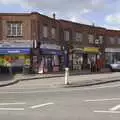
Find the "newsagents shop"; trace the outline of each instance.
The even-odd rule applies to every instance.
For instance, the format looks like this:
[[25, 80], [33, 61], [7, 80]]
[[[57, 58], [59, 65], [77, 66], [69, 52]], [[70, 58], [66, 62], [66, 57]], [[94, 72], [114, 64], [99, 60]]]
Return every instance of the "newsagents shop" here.
[[32, 41], [30, 40], [16, 40], [12, 41], [0, 41], [0, 73], [8, 73], [9, 71], [8, 67], [9, 68], [12, 68], [13, 72], [21, 72], [23, 71], [23, 67], [24, 65], [28, 65], [29, 67], [30, 63], [30, 57], [32, 45]]

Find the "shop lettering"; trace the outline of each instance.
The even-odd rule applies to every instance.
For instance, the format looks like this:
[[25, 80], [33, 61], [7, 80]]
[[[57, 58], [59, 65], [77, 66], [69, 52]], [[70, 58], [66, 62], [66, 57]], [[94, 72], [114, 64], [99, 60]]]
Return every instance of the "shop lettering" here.
[[16, 50], [12, 51], [8, 51], [8, 53], [20, 53], [20, 51], [19, 50]]
[[39, 47], [41, 48], [45, 48], [50, 49], [60, 50], [61, 49], [60, 46], [59, 46], [55, 44], [43, 44]]

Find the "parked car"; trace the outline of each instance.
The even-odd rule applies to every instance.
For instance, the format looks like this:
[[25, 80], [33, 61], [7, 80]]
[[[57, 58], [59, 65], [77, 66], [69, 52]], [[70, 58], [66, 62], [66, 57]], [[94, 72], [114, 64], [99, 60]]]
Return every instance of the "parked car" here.
[[120, 71], [120, 61], [117, 61], [117, 62], [110, 64], [109, 65], [110, 70], [113, 72], [115, 72]]

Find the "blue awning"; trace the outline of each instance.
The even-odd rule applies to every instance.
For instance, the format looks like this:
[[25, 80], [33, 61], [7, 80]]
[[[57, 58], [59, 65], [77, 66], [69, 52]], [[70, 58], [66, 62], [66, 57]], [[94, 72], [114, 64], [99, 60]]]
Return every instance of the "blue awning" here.
[[30, 49], [26, 48], [0, 48], [0, 54], [4, 54], [2, 55], [7, 54], [30, 54]]
[[60, 50], [50, 49], [46, 49], [42, 48], [40, 50], [42, 54], [46, 54], [50, 55], [48, 54], [53, 55], [60, 55], [58, 56], [63, 55], [63, 52]]

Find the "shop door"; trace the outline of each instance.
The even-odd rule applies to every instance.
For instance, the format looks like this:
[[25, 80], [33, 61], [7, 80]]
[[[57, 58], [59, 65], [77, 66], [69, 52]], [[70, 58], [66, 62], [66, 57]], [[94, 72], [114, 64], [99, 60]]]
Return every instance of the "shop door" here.
[[52, 62], [52, 56], [47, 56], [47, 64], [48, 72], [52, 72], [53, 71]]

